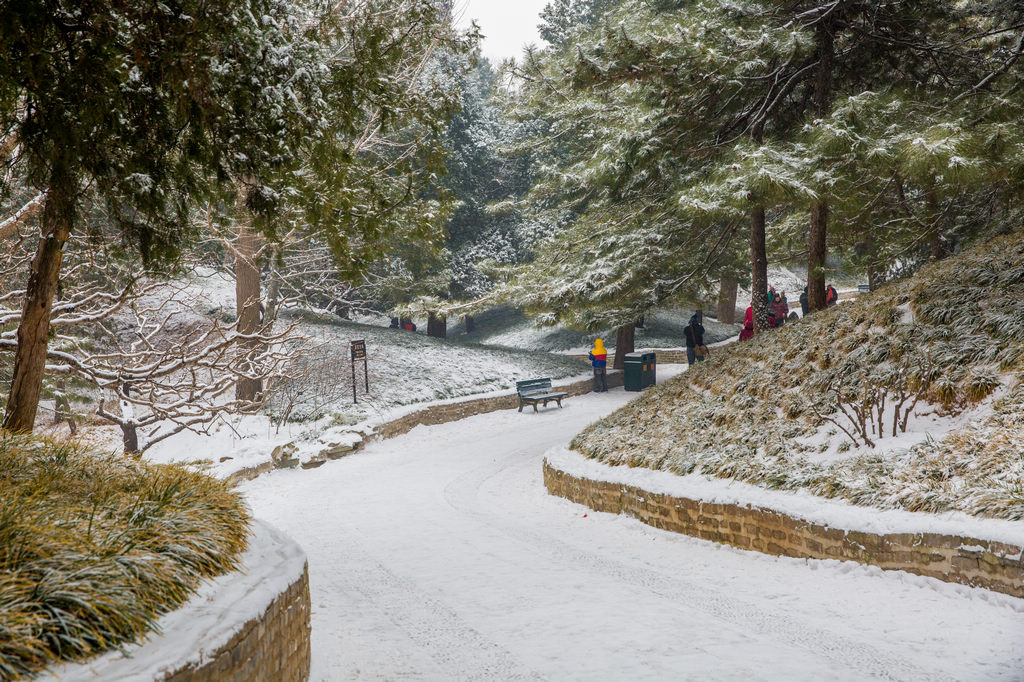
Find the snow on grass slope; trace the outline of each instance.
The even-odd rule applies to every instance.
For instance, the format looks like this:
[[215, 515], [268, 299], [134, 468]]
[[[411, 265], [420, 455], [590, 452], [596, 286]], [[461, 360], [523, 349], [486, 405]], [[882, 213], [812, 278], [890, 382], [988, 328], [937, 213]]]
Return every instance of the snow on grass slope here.
[[[1024, 340], [1024, 233], [1001, 237], [948, 261], [930, 265], [913, 278], [715, 354], [709, 362], [650, 393], [575, 437], [573, 449], [611, 464], [627, 464], [687, 474], [695, 471], [778, 489], [802, 490], [863, 505], [931, 512], [956, 511], [1013, 520], [1024, 519], [1024, 455], [1024, 384], [1020, 380]], [[877, 418], [861, 422], [855, 410], [873, 410]], [[895, 428], [893, 404], [903, 401]]]
[[[401, 330], [340, 320], [337, 316], [293, 310], [284, 312], [284, 323], [296, 323], [307, 352], [296, 354], [295, 378], [273, 388], [265, 414], [235, 416], [212, 425], [209, 434], [184, 433], [158, 444], [147, 453], [147, 458], [161, 462], [184, 461], [201, 464], [212, 474], [221, 477], [269, 462], [275, 448], [292, 445], [288, 456], [304, 463], [327, 449], [355, 445], [376, 426], [411, 410], [432, 404], [498, 393], [515, 393], [515, 381], [546, 376], [556, 381], [587, 376], [589, 365], [578, 359], [544, 352], [482, 346], [457, 339], [437, 339]], [[367, 343], [369, 393], [362, 362], [357, 363], [355, 379], [358, 403], [353, 401], [349, 343], [359, 338]]]
[[[521, 312], [507, 307], [499, 307], [476, 316], [476, 329], [465, 338], [485, 344], [515, 348], [529, 348], [559, 353], [583, 354], [589, 352], [595, 338], [603, 338], [609, 348], [613, 348], [616, 335], [615, 330], [593, 333], [577, 332], [560, 326], [538, 327]], [[685, 346], [684, 330], [694, 310], [660, 310], [649, 315], [645, 321], [645, 328], [636, 330], [635, 345], [637, 349], [652, 348], [677, 348]], [[706, 331], [705, 339], [707, 343], [716, 343], [737, 335], [741, 326], [722, 324], [711, 318], [705, 317], [704, 324]]]
[[[588, 364], [580, 360], [535, 350], [488, 347], [456, 338], [438, 339], [407, 331], [345, 321], [301, 312], [300, 330], [317, 347], [314, 365], [328, 365], [319, 369], [335, 373], [332, 382], [338, 390], [338, 399], [325, 407], [316, 407], [311, 400], [292, 416], [300, 418], [314, 418], [329, 414], [349, 422], [373, 418], [395, 407], [453, 399], [475, 394], [514, 390], [516, 381], [547, 376], [555, 380], [584, 375], [588, 370]], [[349, 357], [349, 342], [356, 339], [366, 340], [370, 389], [366, 396], [362, 363], [358, 363], [356, 380], [360, 404], [352, 405], [352, 381]], [[276, 398], [270, 409], [277, 410], [281, 400]]]

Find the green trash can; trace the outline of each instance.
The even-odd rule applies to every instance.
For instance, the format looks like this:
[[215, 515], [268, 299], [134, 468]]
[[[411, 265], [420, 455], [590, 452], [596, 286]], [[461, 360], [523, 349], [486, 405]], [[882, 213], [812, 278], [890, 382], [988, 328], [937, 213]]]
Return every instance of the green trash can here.
[[647, 352], [643, 354], [643, 374], [642, 387], [645, 388], [656, 385], [656, 353], [652, 352]]
[[626, 391], [641, 391], [644, 387], [644, 380], [645, 376], [644, 367], [644, 353], [633, 352], [635, 353], [629, 353], [624, 356], [624, 387]]

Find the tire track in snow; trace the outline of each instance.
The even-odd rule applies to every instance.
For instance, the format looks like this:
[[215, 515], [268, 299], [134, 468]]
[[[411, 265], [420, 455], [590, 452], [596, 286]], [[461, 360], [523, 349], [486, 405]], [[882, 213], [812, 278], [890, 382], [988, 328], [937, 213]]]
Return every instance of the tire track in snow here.
[[330, 582], [331, 590], [359, 595], [379, 609], [395, 627], [404, 633], [442, 668], [446, 679], [472, 681], [537, 681], [546, 679], [534, 671], [527, 669], [505, 649], [462, 620], [456, 613], [440, 602], [428, 596], [414, 583], [395, 574], [366, 551], [359, 539], [339, 528], [333, 540], [343, 546], [346, 562], [357, 568], [332, 572]]
[[540, 460], [527, 449], [517, 449], [514, 453], [459, 476], [445, 487], [444, 494], [446, 502], [458, 512], [476, 517], [492, 529], [499, 529], [511, 538], [562, 565], [580, 567], [598, 572], [619, 582], [641, 588], [676, 604], [683, 604], [741, 628], [764, 634], [821, 656], [834, 663], [837, 669], [844, 668], [864, 677], [891, 680], [954, 680], [940, 669], [923, 670], [890, 653], [832, 632], [806, 627], [794, 619], [727, 595], [712, 585], [700, 585], [661, 573], [640, 563], [632, 564], [580, 549], [531, 526], [509, 523], [508, 518], [496, 514], [488, 504], [479, 502], [481, 489], [484, 484], [511, 470], [527, 466], [540, 467]]

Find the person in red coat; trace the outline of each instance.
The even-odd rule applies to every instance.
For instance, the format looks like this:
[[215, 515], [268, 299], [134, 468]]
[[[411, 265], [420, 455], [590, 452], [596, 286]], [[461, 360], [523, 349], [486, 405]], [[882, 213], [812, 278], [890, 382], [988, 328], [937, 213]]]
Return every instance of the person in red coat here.
[[744, 341], [754, 337], [753, 306], [747, 308], [744, 320], [744, 326], [740, 333], [739, 338], [740, 341]]

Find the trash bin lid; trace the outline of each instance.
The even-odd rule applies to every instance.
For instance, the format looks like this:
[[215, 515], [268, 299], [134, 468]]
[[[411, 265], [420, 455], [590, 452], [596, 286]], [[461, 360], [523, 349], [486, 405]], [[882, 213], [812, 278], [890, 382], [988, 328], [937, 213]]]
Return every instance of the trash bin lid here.
[[634, 352], [632, 353], [628, 353], [623, 357], [627, 360], [630, 360], [638, 362], [642, 362], [645, 354], [640, 352]]

